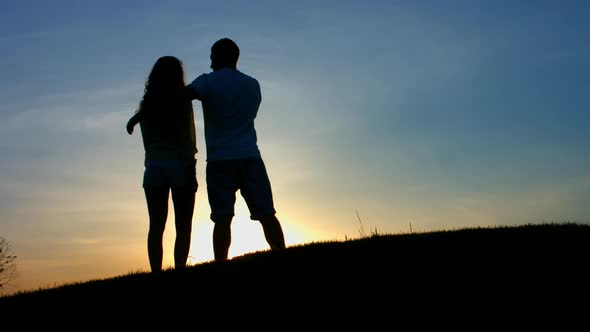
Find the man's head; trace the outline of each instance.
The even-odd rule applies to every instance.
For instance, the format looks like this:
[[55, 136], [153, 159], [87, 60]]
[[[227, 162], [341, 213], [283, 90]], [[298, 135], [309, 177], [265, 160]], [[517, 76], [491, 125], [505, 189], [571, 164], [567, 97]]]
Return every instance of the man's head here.
[[226, 67], [236, 69], [239, 56], [239, 48], [235, 42], [228, 38], [222, 38], [214, 43], [211, 48], [211, 65], [210, 67], [214, 70], [220, 69]]

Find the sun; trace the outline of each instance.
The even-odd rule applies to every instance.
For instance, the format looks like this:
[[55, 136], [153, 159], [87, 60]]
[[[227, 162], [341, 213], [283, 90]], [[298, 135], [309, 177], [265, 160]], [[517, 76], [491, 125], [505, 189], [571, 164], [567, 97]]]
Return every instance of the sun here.
[[[246, 254], [270, 249], [265, 237], [261, 224], [257, 221], [250, 219], [250, 214], [244, 201], [238, 196], [236, 201], [235, 210], [235, 215], [232, 221], [231, 229], [232, 235], [232, 241], [229, 250], [228, 259]], [[191, 247], [189, 255], [189, 265], [210, 261], [214, 259], [212, 239], [214, 224], [209, 218], [209, 211], [205, 209], [201, 210], [199, 209], [196, 215], [193, 225]], [[291, 215], [287, 213], [278, 213], [277, 216], [282, 226], [287, 247], [294, 245], [301, 244], [326, 237], [314, 229], [310, 229], [308, 224], [304, 223], [299, 216]], [[172, 241], [167, 244], [169, 247], [173, 246], [173, 240]]]

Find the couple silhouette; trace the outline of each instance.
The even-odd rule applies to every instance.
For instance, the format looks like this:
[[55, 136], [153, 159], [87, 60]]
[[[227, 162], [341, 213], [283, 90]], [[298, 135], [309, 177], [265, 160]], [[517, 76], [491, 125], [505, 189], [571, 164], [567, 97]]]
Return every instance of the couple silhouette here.
[[227, 261], [231, 240], [231, 228], [237, 191], [239, 190], [248, 207], [251, 219], [261, 223], [265, 238], [272, 251], [286, 248], [282, 227], [276, 215], [270, 181], [258, 146], [254, 122], [262, 99], [259, 82], [254, 78], [239, 71], [237, 67], [240, 50], [236, 43], [228, 38], [222, 38], [213, 44], [210, 51], [211, 72], [200, 75], [187, 86], [182, 61], [173, 56], [163, 56], [156, 61], [145, 83], [144, 94], [135, 113], [128, 121], [126, 127], [128, 134], [132, 135], [135, 125], [139, 124], [145, 151], [143, 183], [149, 218], [149, 228], [147, 246], [151, 272], [162, 272], [163, 238], [168, 212], [168, 199], [171, 191], [175, 215], [176, 236], [174, 247], [174, 269], [185, 269], [190, 247], [193, 215], [198, 184], [196, 177], [196, 157], [197, 151], [194, 119], [193, 100], [201, 101], [203, 113], [206, 150], [206, 184], [211, 213], [210, 218], [214, 224], [213, 235], [213, 250], [216, 263]]

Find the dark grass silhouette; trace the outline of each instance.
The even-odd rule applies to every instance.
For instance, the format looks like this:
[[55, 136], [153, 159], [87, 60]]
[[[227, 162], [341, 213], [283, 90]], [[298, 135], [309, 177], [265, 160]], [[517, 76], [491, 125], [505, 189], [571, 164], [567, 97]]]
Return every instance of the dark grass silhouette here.
[[[232, 306], [231, 298], [243, 298], [263, 302], [266, 307], [283, 306], [288, 299], [298, 298], [310, 305], [319, 306], [317, 299], [333, 300], [358, 296], [367, 296], [410, 306], [421, 298], [422, 307], [437, 300], [450, 303], [459, 296], [468, 295], [471, 302], [480, 304], [492, 294], [495, 300], [506, 301], [502, 307], [515, 303], [502, 297], [507, 295], [526, 294], [529, 305], [552, 294], [583, 294], [590, 286], [589, 259], [590, 247], [590, 225], [574, 223], [528, 224], [527, 225], [461, 229], [407, 234], [378, 234], [342, 241], [315, 242], [288, 247], [285, 251], [261, 251], [236, 257], [225, 263], [207, 262], [191, 266], [184, 271], [167, 270], [159, 275], [153, 275], [148, 272], [139, 272], [107, 279], [68, 284], [52, 288], [23, 292], [0, 298], [0, 313], [8, 309], [25, 312], [73, 312], [83, 307], [85, 312], [119, 312], [128, 308], [146, 310], [155, 306], [172, 307], [176, 304], [190, 302], [203, 306]], [[363, 310], [369, 304], [355, 301], [357, 310]]]

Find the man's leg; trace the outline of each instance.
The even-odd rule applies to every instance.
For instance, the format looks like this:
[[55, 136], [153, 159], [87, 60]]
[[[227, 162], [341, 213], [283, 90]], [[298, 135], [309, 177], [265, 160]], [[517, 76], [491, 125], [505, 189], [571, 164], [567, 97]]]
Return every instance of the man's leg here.
[[261, 158], [251, 158], [242, 161], [242, 182], [241, 193], [246, 202], [251, 213], [251, 219], [257, 220], [261, 223], [266, 241], [272, 250], [280, 250], [286, 247], [283, 231], [280, 223], [275, 214], [276, 213], [273, 200], [272, 190], [265, 164]]
[[192, 220], [194, 212], [195, 200], [196, 191], [192, 188], [175, 188], [171, 190], [175, 213], [175, 220], [176, 234], [174, 250], [175, 269], [182, 269], [186, 267], [191, 242]]
[[206, 177], [208, 198], [211, 211], [210, 217], [214, 224], [213, 235], [213, 246], [215, 261], [220, 262], [225, 262], [228, 258], [229, 248], [231, 244], [231, 224], [234, 213], [234, 206], [236, 198], [235, 194], [238, 188], [235, 174], [236, 168], [235, 162], [231, 160], [229, 161], [211, 161], [207, 162], [206, 171]]
[[262, 226], [265, 238], [267, 242], [270, 246], [271, 250], [281, 250], [286, 248], [285, 240], [283, 231], [280, 223], [276, 216], [273, 214], [271, 215], [267, 215], [260, 217], [260, 222]]
[[149, 228], [147, 245], [149, 261], [152, 272], [159, 272], [162, 270], [163, 244], [162, 244], [168, 210], [168, 205], [169, 189], [164, 187], [148, 187], [144, 189], [148, 208], [149, 220]]
[[232, 216], [228, 216], [216, 217], [213, 220], [214, 224], [213, 237], [213, 245], [215, 261], [220, 262], [227, 261], [229, 250], [231, 243], [231, 226]]

